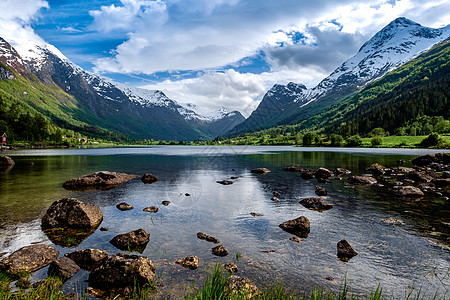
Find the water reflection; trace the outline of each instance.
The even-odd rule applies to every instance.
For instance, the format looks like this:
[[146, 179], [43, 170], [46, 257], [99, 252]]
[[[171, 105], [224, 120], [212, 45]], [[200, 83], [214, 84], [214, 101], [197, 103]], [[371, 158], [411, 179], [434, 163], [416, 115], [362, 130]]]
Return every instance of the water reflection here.
[[[380, 284], [390, 295], [403, 296], [404, 290], [397, 287], [424, 287], [430, 293], [444, 290], [450, 283], [448, 272], [450, 267], [449, 230], [444, 223], [449, 223], [450, 203], [428, 199], [417, 202], [400, 200], [385, 192], [374, 187], [351, 187], [343, 181], [334, 180], [326, 184], [318, 184], [316, 180], [303, 180], [298, 173], [283, 172], [281, 168], [288, 165], [297, 165], [307, 168], [325, 167], [331, 169], [338, 167], [349, 169], [355, 174], [363, 174], [366, 167], [376, 162], [389, 167], [398, 165], [397, 160], [404, 159], [409, 167], [411, 157], [399, 151], [375, 152], [354, 151], [347, 153], [329, 150], [325, 152], [278, 147], [248, 147], [234, 148], [176, 147], [148, 148], [21, 151], [15, 156], [16, 166], [7, 173], [0, 173], [0, 198], [1, 252], [14, 250], [27, 243], [45, 240], [50, 243], [40, 229], [40, 218], [51, 203], [62, 198], [71, 197], [100, 206], [104, 215], [102, 226], [109, 227], [109, 231], [95, 231], [78, 245], [58, 245], [60, 253], [89, 248], [100, 248], [113, 255], [118, 250], [108, 242], [116, 235], [142, 228], [151, 234], [151, 239], [143, 253], [156, 263], [156, 268], [168, 290], [184, 290], [174, 284], [189, 286], [195, 280], [199, 285], [205, 277], [205, 266], [213, 266], [215, 262], [238, 262], [239, 275], [249, 277], [260, 284], [271, 283], [275, 277], [298, 289], [319, 283], [336, 289], [345, 275], [354, 291], [364, 293]], [[140, 175], [150, 173], [157, 175], [160, 180], [148, 186], [137, 179], [108, 191], [66, 191], [60, 186], [65, 180], [102, 170], [114, 171]], [[291, 241], [292, 235], [280, 229], [279, 224], [304, 215], [311, 221], [311, 233], [298, 244]], [[320, 212], [308, 210], [299, 203], [300, 199], [315, 196], [315, 184], [324, 187], [328, 190], [327, 201], [335, 205], [331, 210]], [[231, 251], [227, 257], [216, 257], [211, 252], [213, 244], [197, 239], [196, 234], [200, 231], [216, 237]], [[336, 242], [346, 238], [360, 254], [347, 262], [340, 261], [336, 254]], [[174, 264], [175, 260], [192, 255], [200, 256], [202, 263], [200, 269], [187, 271]], [[265, 175], [250, 174], [250, 170], [258, 167], [270, 168], [271, 172]], [[134, 210], [120, 211], [114, 205], [124, 201], [134, 206]], [[403, 220], [404, 225], [394, 226], [380, 220], [389, 217]], [[232, 185], [220, 185], [216, 181], [237, 177]], [[158, 213], [150, 214], [142, 211], [149, 206], [159, 207]], [[274, 191], [279, 192], [278, 201], [271, 200]], [[161, 201], [171, 201], [170, 205], [163, 206]], [[250, 212], [264, 214], [255, 218]], [[277, 250], [267, 254], [262, 250]]]

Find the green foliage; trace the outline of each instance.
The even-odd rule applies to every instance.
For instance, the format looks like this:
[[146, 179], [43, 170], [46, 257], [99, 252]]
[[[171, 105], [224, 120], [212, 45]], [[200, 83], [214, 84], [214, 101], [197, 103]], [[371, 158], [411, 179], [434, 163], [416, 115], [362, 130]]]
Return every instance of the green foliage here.
[[374, 147], [382, 145], [383, 141], [383, 140], [380, 136], [376, 136], [371, 139], [371, 143], [372, 147]]
[[347, 138], [346, 142], [346, 146], [351, 147], [357, 147], [361, 146], [363, 142], [362, 138], [358, 135], [354, 135], [348, 138]]
[[344, 143], [344, 139], [341, 135], [337, 134], [332, 134], [329, 136], [330, 144], [331, 146], [336, 147], [341, 147]]
[[381, 136], [385, 134], [385, 130], [382, 128], [379, 127], [377, 128], [372, 129], [370, 133], [368, 134], [372, 137]]
[[436, 133], [431, 133], [430, 135], [421, 141], [420, 146], [425, 147], [434, 147], [439, 145], [442, 144], [443, 141], [440, 135]]
[[314, 132], [306, 132], [303, 136], [302, 140], [304, 146], [310, 146], [308, 145], [318, 144], [320, 141], [320, 136], [319, 136]]

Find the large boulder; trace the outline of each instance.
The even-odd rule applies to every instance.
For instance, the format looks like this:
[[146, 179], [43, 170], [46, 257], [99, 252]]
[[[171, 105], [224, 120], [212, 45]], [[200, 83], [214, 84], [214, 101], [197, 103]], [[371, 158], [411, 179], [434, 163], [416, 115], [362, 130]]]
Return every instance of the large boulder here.
[[132, 288], [137, 286], [142, 288], [148, 286], [148, 284], [155, 280], [155, 268], [152, 262], [149, 258], [136, 255], [131, 255], [119, 253], [109, 257], [105, 260], [92, 271], [89, 276], [89, 285], [95, 288], [103, 289], [107, 290], [112, 289], [128, 287]]
[[65, 281], [72, 277], [74, 275], [79, 271], [81, 270], [80, 268], [74, 261], [67, 257], [61, 257], [51, 263], [48, 270], [48, 274], [50, 275], [59, 277]]
[[310, 231], [310, 223], [308, 219], [304, 216], [302, 216], [296, 219], [286, 221], [279, 225], [280, 228], [288, 232], [298, 236], [301, 237], [307, 237]]
[[125, 183], [132, 179], [140, 177], [138, 176], [124, 173], [104, 171], [101, 171], [90, 174], [84, 175], [80, 177], [70, 179], [63, 183], [63, 188], [70, 190], [87, 189], [91, 189], [95, 188], [104, 189], [111, 188]]
[[33, 272], [44, 267], [52, 262], [58, 258], [59, 253], [57, 249], [51, 246], [45, 245], [29, 245], [21, 248], [5, 258], [0, 261], [0, 269], [1, 269], [13, 275], [16, 275], [23, 272]]
[[311, 198], [306, 198], [301, 200], [299, 203], [306, 207], [306, 208], [314, 210], [321, 211], [327, 210], [333, 208], [333, 205], [327, 202], [320, 198], [314, 197], [309, 197]]
[[15, 164], [14, 160], [9, 157], [4, 155], [0, 155], [0, 167], [14, 166], [13, 165]]
[[102, 212], [98, 206], [80, 201], [74, 198], [64, 198], [53, 203], [48, 209], [45, 215], [43, 216], [41, 225], [45, 229], [49, 228], [62, 227], [88, 229], [96, 228], [102, 222], [103, 218]]
[[94, 268], [104, 260], [108, 257], [108, 253], [106, 251], [98, 249], [86, 249], [82, 250], [78, 250], [70, 253], [67, 253], [64, 255], [74, 261], [77, 265], [86, 270], [91, 270]]
[[110, 240], [110, 243], [116, 247], [121, 250], [128, 251], [136, 251], [142, 253], [150, 239], [150, 233], [148, 233], [143, 229], [138, 229], [133, 231], [115, 236], [114, 238]]
[[326, 179], [332, 176], [333, 174], [334, 173], [325, 168], [321, 167], [322, 168], [318, 168], [314, 173], [314, 176], [318, 179]]
[[343, 239], [337, 243], [337, 255], [341, 260], [346, 261], [355, 256], [358, 254], [350, 244], [347, 240]]
[[426, 172], [422, 172], [416, 171], [415, 170], [410, 172], [409, 171], [408, 178], [414, 181], [415, 182], [429, 182], [434, 179], [433, 178], [432, 176], [425, 173]]
[[152, 174], [145, 174], [141, 177], [141, 181], [146, 184], [150, 184], [155, 182], [158, 181], [158, 177]]
[[376, 184], [377, 182], [378, 181], [374, 178], [369, 176], [351, 176], [351, 177], [347, 179], [347, 182], [351, 184], [360, 185], [365, 185]]
[[450, 186], [450, 178], [438, 178], [440, 179], [435, 179], [431, 182], [437, 186], [442, 187]]
[[366, 169], [367, 172], [372, 174], [376, 176], [382, 175], [389, 169], [377, 163], [376, 163], [374, 164], [373, 164], [367, 168]]
[[412, 186], [397, 186], [399, 187], [395, 187], [394, 192], [397, 196], [404, 197], [420, 197], [424, 196], [424, 194], [419, 188]]
[[413, 159], [412, 158], [412, 163], [417, 166], [423, 166], [421, 167], [427, 166], [433, 163], [439, 162], [439, 160], [433, 155], [428, 154], [426, 155], [420, 156]]

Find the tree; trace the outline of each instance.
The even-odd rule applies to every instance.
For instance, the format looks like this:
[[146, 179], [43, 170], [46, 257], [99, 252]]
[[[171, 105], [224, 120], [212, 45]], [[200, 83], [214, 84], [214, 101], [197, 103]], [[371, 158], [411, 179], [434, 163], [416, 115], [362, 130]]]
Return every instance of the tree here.
[[329, 138], [331, 143], [331, 146], [336, 147], [341, 147], [343, 145], [344, 141], [343, 137], [341, 135], [337, 134], [331, 134]]
[[381, 136], [385, 134], [385, 130], [383, 128], [380, 127], [372, 129], [369, 135], [372, 137]]
[[313, 143], [317, 143], [320, 139], [320, 138], [316, 133], [312, 132], [307, 132], [303, 135], [302, 142], [303, 140], [303, 145], [313, 145]]
[[346, 142], [346, 146], [351, 147], [359, 147], [362, 143], [363, 142], [361, 137], [358, 136], [360, 135], [354, 135], [350, 137], [349, 137]]
[[374, 147], [382, 145], [383, 141], [383, 140], [380, 136], [376, 136], [371, 139], [371, 143], [372, 147]]
[[423, 139], [419, 145], [423, 147], [429, 147], [438, 146], [441, 142], [442, 144], [443, 140], [441, 136], [439, 134], [435, 133], [432, 133]]

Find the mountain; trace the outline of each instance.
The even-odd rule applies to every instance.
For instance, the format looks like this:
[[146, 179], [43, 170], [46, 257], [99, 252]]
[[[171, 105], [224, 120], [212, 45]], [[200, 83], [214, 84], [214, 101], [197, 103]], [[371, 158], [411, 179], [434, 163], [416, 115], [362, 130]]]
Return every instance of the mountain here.
[[[121, 133], [131, 138], [144, 139], [188, 140], [201, 139], [209, 139], [221, 134], [244, 119], [240, 113], [225, 114], [220, 118], [213, 119], [193, 113], [198, 117], [193, 119], [182, 113], [190, 111], [166, 96], [163, 92], [146, 90], [115, 83], [107, 79], [90, 73], [75, 65], [52, 45], [46, 43], [38, 44], [27, 41], [21, 41], [13, 47], [6, 41], [2, 39], [0, 45], [0, 62], [4, 63], [11, 70], [1, 72], [2, 79], [15, 80], [14, 73], [27, 77], [34, 74], [44, 85], [55, 85], [75, 99], [77, 109], [70, 112], [70, 117], [81, 122], [97, 127]], [[65, 127], [70, 125], [67, 121], [53, 115], [47, 110], [46, 116], [59, 125]]]
[[306, 119], [330, 107], [349, 95], [359, 90], [368, 83], [381, 77], [390, 71], [402, 65], [434, 45], [443, 41], [450, 36], [450, 26], [438, 29], [428, 28], [405, 18], [397, 18], [377, 33], [361, 47], [357, 54], [345, 62], [331, 74], [311, 90], [300, 84], [290, 83], [286, 85], [276, 85], [267, 92], [258, 107], [245, 121], [227, 133], [233, 135], [255, 131], [284, 124], [294, 124]]

